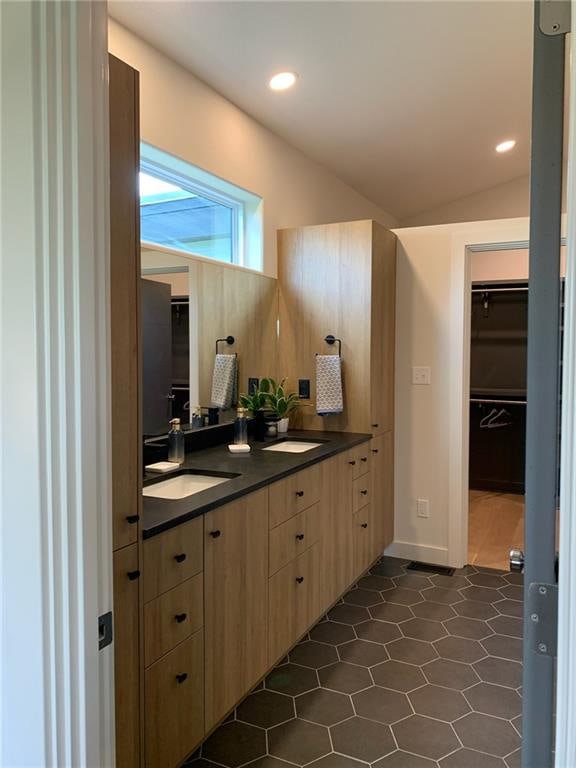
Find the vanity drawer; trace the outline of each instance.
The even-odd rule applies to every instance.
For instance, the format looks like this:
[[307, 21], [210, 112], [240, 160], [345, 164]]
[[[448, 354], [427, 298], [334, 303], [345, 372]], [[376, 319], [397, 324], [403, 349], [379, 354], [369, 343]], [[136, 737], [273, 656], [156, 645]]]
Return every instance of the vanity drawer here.
[[203, 570], [203, 520], [201, 516], [189, 522], [183, 524], [143, 542], [144, 580], [144, 601], [147, 602], [190, 578]]
[[370, 503], [371, 489], [370, 475], [367, 474], [353, 481], [352, 487], [353, 491], [352, 508], [353, 513], [354, 513], [366, 506]]
[[270, 486], [269, 491], [269, 525], [272, 529], [307, 508], [320, 501], [321, 490], [320, 479], [320, 464], [316, 465], [288, 477]]
[[376, 557], [374, 553], [374, 534], [372, 513], [372, 509], [369, 504], [353, 514], [353, 534], [354, 568], [355, 578], [359, 578], [368, 568]]
[[320, 590], [320, 574], [319, 545], [318, 542], [270, 578], [269, 583], [269, 663], [273, 664], [297, 641], [318, 617], [321, 611]]
[[203, 573], [200, 573], [146, 604], [144, 608], [145, 646], [145, 666], [149, 666], [177, 645], [203, 626]]
[[350, 451], [349, 454], [350, 458], [349, 460], [353, 469], [352, 474], [353, 480], [360, 478], [369, 472], [370, 468], [371, 451], [370, 450], [370, 443], [366, 442]]
[[145, 673], [145, 726], [146, 768], [175, 768], [198, 746], [204, 735], [204, 648], [203, 631], [199, 630], [175, 649], [147, 669]]
[[322, 514], [321, 505], [317, 503], [271, 530], [269, 534], [269, 574], [272, 575], [278, 571], [319, 540], [322, 524], [321, 516]]

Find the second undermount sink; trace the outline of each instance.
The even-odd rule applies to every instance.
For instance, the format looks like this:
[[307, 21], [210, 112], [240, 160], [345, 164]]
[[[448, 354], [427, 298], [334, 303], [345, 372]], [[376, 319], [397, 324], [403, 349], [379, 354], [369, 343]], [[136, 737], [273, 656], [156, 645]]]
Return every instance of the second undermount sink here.
[[219, 476], [186, 471], [168, 479], [153, 483], [143, 488], [143, 495], [149, 497], [171, 500], [176, 500], [183, 499], [216, 486], [227, 482], [238, 475], [224, 476]]
[[320, 442], [316, 441], [289, 439], [284, 439], [261, 450], [268, 451], [295, 453], [302, 453], [321, 446], [325, 441]]

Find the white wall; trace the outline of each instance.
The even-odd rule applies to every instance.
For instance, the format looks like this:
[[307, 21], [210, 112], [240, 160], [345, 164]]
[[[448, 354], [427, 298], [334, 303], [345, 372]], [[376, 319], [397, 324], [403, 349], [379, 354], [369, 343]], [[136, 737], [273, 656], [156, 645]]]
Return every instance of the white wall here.
[[[454, 554], [458, 548], [458, 534], [454, 535], [454, 517], [466, 515], [466, 488], [459, 488], [462, 478], [460, 465], [466, 458], [462, 443], [467, 424], [465, 360], [466, 331], [463, 306], [466, 287], [465, 261], [466, 245], [526, 241], [528, 237], [528, 219], [515, 219], [395, 230], [398, 237], [397, 258], [395, 424], [395, 539], [389, 553], [438, 564], [457, 564]], [[430, 386], [414, 386], [411, 382], [412, 366], [431, 366], [431, 382]], [[430, 499], [430, 518], [416, 517], [416, 502], [418, 498]]]
[[109, 30], [109, 51], [140, 71], [141, 136], [143, 140], [221, 177], [264, 198], [264, 273], [276, 277], [276, 229], [280, 228], [345, 220], [372, 218], [389, 227], [397, 224], [394, 218], [341, 181], [331, 173], [281, 139], [187, 71], [110, 19]]
[[472, 195], [467, 196], [412, 216], [401, 222], [401, 227], [415, 227], [464, 222], [524, 217], [529, 215], [529, 178], [527, 175]]
[[[517, 280], [528, 280], [529, 274], [529, 252], [527, 248], [515, 249], [495, 251], [476, 252], [471, 254], [471, 282], [481, 282]], [[561, 246], [561, 275], [565, 277], [566, 265], [566, 246]]]

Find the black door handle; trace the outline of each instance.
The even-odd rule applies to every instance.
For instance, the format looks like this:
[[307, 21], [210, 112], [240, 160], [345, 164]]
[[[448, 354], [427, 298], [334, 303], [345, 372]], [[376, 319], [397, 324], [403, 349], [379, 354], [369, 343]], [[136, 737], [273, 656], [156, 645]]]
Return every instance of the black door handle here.
[[126, 521], [130, 524], [136, 524], [139, 520], [140, 519], [139, 515], [130, 515], [125, 517]]
[[378, 452], [378, 449], [372, 449], [372, 453], [374, 454], [378, 454], [379, 450]]
[[140, 575], [140, 570], [135, 570], [127, 573], [128, 579], [132, 581], [138, 579]]
[[299, 585], [300, 584], [304, 581], [304, 577], [302, 576], [298, 576], [300, 577], [296, 577], [296, 581]]
[[178, 684], [182, 684], [188, 678], [188, 674], [186, 673], [176, 674], [176, 679], [178, 683]]
[[361, 527], [365, 529], [368, 527], [368, 522], [367, 524], [366, 522], [361, 524]]
[[378, 428], [379, 426], [379, 424], [378, 423], [375, 423], [371, 424], [371, 427], [374, 428]]
[[304, 496], [304, 491], [300, 490], [301, 491], [296, 491], [296, 496], [301, 498], [302, 497]]
[[356, 462], [355, 460], [351, 460], [347, 463], [349, 463], [349, 465], [353, 466], [357, 463]]
[[366, 462], [368, 461], [368, 458], [366, 457], [361, 457], [361, 461], [365, 463]]
[[221, 531], [219, 530], [215, 530], [210, 532], [210, 536], [215, 539], [221, 536]]
[[304, 540], [305, 536], [303, 533], [299, 533], [301, 534], [296, 534], [296, 539], [300, 541]]
[[365, 489], [360, 491], [361, 495], [362, 495], [366, 496], [368, 493], [369, 492]]
[[181, 563], [186, 560], [187, 555], [185, 554], [187, 553], [181, 553], [176, 555], [175, 554], [174, 558], [177, 563]]
[[181, 623], [185, 621], [187, 617], [187, 613], [180, 613], [175, 615], [175, 620], [179, 623]]

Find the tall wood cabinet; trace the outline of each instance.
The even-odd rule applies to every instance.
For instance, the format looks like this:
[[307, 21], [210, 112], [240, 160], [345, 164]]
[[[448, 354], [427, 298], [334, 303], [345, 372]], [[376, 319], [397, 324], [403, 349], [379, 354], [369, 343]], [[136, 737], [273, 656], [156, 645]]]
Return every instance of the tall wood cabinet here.
[[111, 373], [112, 495], [114, 603], [114, 624], [116, 715], [116, 764], [122, 768], [138, 768], [142, 754], [140, 718], [142, 690], [141, 679], [141, 614], [139, 534], [139, 523], [141, 508], [141, 472], [139, 406], [140, 387], [139, 294], [140, 248], [138, 182], [139, 158], [139, 124], [138, 73], [119, 59], [109, 55], [110, 198]]
[[[310, 382], [310, 406], [300, 410], [293, 423], [302, 428], [368, 433], [374, 436], [371, 488], [359, 498], [355, 498], [356, 507], [352, 539], [357, 563], [363, 563], [378, 556], [393, 539], [394, 354], [395, 332], [396, 235], [375, 222], [367, 220], [281, 230], [278, 234], [278, 266], [280, 333], [279, 344], [279, 369], [294, 388], [301, 379]], [[344, 399], [344, 413], [322, 417], [316, 414], [315, 354], [337, 354], [338, 345], [328, 345], [325, 339], [329, 334], [341, 340]], [[342, 475], [333, 484], [347, 482]], [[370, 494], [370, 504], [361, 504]]]

